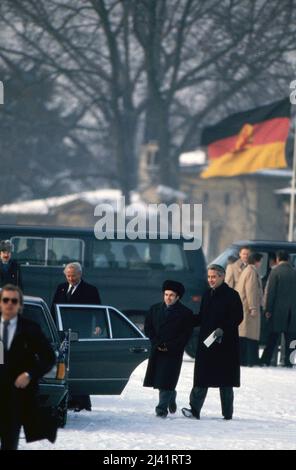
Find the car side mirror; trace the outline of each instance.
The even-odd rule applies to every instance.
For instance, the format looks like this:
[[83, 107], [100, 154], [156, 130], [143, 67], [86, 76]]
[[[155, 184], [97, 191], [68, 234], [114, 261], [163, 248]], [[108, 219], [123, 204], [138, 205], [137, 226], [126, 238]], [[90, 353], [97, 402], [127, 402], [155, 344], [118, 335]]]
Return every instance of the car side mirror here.
[[79, 336], [78, 332], [72, 331], [71, 330], [69, 337], [70, 342], [78, 341], [79, 340]]

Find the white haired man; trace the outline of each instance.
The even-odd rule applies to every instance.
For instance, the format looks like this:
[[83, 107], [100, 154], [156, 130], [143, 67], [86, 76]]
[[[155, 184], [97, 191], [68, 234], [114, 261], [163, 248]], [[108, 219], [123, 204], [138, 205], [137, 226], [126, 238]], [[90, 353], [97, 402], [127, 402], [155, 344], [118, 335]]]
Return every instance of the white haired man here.
[[[67, 282], [58, 285], [53, 299], [51, 311], [55, 318], [55, 313], [54, 304], [94, 304], [96, 305], [101, 304], [100, 296], [97, 288], [94, 286], [85, 282], [82, 278], [82, 268], [79, 262], [73, 262], [66, 265], [64, 272]], [[83, 409], [91, 411], [91, 403], [89, 395], [72, 395], [68, 407], [70, 408], [74, 408], [74, 411], [78, 412]]]

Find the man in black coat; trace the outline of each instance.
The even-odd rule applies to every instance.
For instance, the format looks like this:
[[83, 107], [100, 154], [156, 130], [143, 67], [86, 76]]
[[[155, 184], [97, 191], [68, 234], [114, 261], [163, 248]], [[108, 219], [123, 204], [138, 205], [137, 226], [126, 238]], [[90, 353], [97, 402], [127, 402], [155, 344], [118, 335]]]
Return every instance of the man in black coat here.
[[152, 346], [146, 374], [144, 381], [144, 386], [159, 389], [159, 402], [156, 408], [156, 416], [165, 418], [169, 411], [174, 414], [177, 408], [176, 401], [176, 392], [175, 390], [180, 374], [185, 346], [192, 332], [193, 322], [193, 312], [180, 302], [185, 290], [183, 285], [179, 282], [167, 280], [163, 285], [163, 302], [152, 306], [145, 320], [145, 333], [150, 339]]
[[[208, 282], [210, 287], [203, 296], [199, 313], [196, 317], [195, 325], [200, 327], [200, 332], [194, 371], [194, 384], [190, 396], [190, 403], [191, 409], [183, 408], [182, 413], [186, 417], [199, 419], [201, 410], [209, 387], [218, 387], [220, 391], [222, 414], [225, 420], [232, 419], [233, 411], [233, 387], [240, 387], [240, 367], [238, 327], [243, 319], [243, 307], [238, 293], [224, 282], [225, 274], [224, 268], [218, 265], [211, 265], [208, 269]], [[207, 348], [204, 342], [214, 331], [216, 340]]]
[[[79, 262], [73, 262], [66, 265], [64, 272], [67, 282], [58, 285], [52, 302], [51, 311], [54, 318], [55, 318], [55, 311], [54, 304], [92, 304], [97, 305], [101, 304], [101, 299], [98, 291], [96, 287], [83, 281], [82, 276], [82, 268]], [[71, 395], [68, 407], [70, 408], [74, 408], [74, 411], [78, 412], [83, 409], [91, 412], [91, 401], [89, 395]]]
[[16, 285], [22, 289], [23, 288], [22, 283], [22, 279], [20, 267], [16, 261], [12, 259], [12, 243], [8, 240], [4, 240], [0, 242], [0, 288], [7, 284], [11, 284]]
[[96, 287], [92, 285], [85, 282], [82, 278], [82, 268], [79, 262], [74, 262], [66, 265], [64, 272], [67, 282], [59, 284], [54, 295], [53, 299], [52, 304], [64, 304], [62, 303], [71, 304], [92, 304], [96, 305], [101, 304], [101, 301], [99, 293]]
[[24, 426], [25, 435], [28, 442], [45, 438], [54, 443], [58, 426], [49, 421], [43, 421], [39, 414], [42, 410], [38, 408], [37, 396], [38, 386], [38, 380], [55, 365], [55, 355], [48, 341], [37, 324], [24, 318], [20, 314], [23, 304], [23, 296], [21, 290], [15, 285], [5, 285], [0, 293], [1, 320], [0, 325], [1, 345], [4, 349], [4, 364], [0, 364], [0, 428], [1, 450], [16, 450], [18, 446], [19, 435], [21, 426]]
[[266, 346], [260, 361], [261, 365], [265, 365], [269, 366], [275, 349], [282, 332], [285, 337], [285, 346], [284, 367], [293, 367], [290, 361], [290, 344], [296, 337], [296, 295], [295, 291], [296, 279], [296, 272], [289, 261], [289, 253], [281, 249], [277, 254], [277, 265], [271, 271], [267, 287], [265, 307], [265, 315], [269, 325], [269, 332]]

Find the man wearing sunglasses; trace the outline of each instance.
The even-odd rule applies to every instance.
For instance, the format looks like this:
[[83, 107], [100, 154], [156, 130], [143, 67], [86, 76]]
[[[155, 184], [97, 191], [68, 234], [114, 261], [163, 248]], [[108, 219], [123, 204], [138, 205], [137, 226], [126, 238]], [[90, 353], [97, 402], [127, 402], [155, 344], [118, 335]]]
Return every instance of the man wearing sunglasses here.
[[24, 426], [25, 435], [28, 442], [45, 438], [54, 441], [56, 432], [52, 428], [52, 423], [48, 422], [40, 423], [40, 417], [38, 413], [37, 398], [38, 380], [52, 368], [55, 363], [55, 355], [48, 341], [37, 324], [25, 318], [21, 314], [23, 306], [23, 293], [16, 285], [9, 284], [4, 286], [0, 294], [0, 308], [1, 312], [0, 335], [4, 352], [4, 363], [0, 365], [0, 430], [1, 450], [16, 450], [18, 446], [19, 435], [21, 426]]

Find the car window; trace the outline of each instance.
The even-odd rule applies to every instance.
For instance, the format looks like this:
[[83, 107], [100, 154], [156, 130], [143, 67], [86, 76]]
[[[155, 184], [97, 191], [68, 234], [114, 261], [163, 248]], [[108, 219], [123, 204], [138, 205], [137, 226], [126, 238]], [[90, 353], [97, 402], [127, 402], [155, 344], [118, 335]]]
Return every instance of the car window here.
[[45, 266], [46, 262], [47, 239], [39, 237], [13, 237], [12, 241], [14, 248], [14, 258], [18, 260], [20, 264], [25, 265], [30, 265]]
[[70, 262], [77, 261], [84, 265], [84, 241], [80, 239], [70, 238], [60, 238], [22, 237], [13, 237], [11, 241], [12, 241], [14, 248], [14, 257], [20, 264], [28, 266], [64, 266]]
[[92, 261], [94, 267], [103, 268], [113, 268], [135, 270], [176, 270], [174, 271], [188, 270], [187, 258], [184, 254], [181, 243], [159, 241], [139, 242], [134, 240], [130, 241], [122, 241], [96, 240], [93, 245]]
[[123, 317], [115, 311], [114, 310], [110, 308], [109, 311], [110, 318], [112, 331], [112, 337], [115, 338], [119, 339], [126, 338], [137, 338], [142, 337], [138, 331]]
[[107, 321], [106, 310], [105, 308], [96, 308], [86, 306], [80, 307], [59, 307], [64, 331], [70, 329], [73, 331], [78, 332], [79, 339], [101, 339], [110, 338], [109, 330]]
[[48, 264], [56, 266], [64, 266], [68, 263], [75, 261], [83, 265], [84, 257], [84, 241], [80, 239], [70, 238], [48, 238]]
[[35, 322], [41, 327], [41, 329], [49, 341], [52, 342], [53, 338], [52, 339], [52, 334], [48, 323], [46, 319], [44, 311], [42, 307], [37, 305], [24, 304], [23, 312], [23, 316], [26, 318]]
[[231, 257], [238, 258], [239, 256], [238, 251], [239, 253], [239, 248], [237, 247], [229, 247], [209, 264], [216, 264], [226, 267], [228, 263], [228, 258]]
[[290, 261], [293, 267], [296, 268], [296, 253], [290, 253]]
[[258, 252], [256, 251], [257, 254], [259, 252], [262, 256], [261, 262], [259, 270], [259, 273], [262, 279], [264, 277], [269, 273], [269, 266], [268, 268], [269, 260], [269, 254], [266, 252], [258, 251]]

